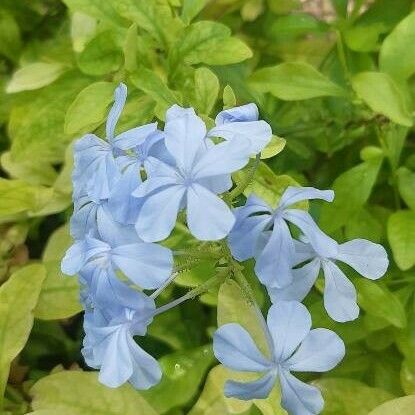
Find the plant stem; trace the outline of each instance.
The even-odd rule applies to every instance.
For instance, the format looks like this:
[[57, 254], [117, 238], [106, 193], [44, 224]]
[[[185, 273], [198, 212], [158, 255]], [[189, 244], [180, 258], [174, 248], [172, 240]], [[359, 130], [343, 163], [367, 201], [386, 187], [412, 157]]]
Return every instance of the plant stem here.
[[156, 309], [154, 315], [157, 315], [169, 310], [174, 307], [188, 300], [195, 298], [195, 297], [208, 291], [212, 288], [218, 285], [224, 281], [227, 276], [227, 272], [219, 272], [218, 274], [212, 277], [204, 283], [197, 287], [193, 289], [181, 297], [166, 304]]

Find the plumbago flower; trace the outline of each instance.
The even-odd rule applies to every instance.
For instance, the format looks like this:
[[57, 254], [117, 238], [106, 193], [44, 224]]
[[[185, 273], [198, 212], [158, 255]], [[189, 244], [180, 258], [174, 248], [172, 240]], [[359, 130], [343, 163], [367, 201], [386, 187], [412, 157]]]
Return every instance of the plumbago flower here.
[[[259, 118], [257, 105], [249, 104], [221, 111], [215, 119], [215, 126], [209, 131], [193, 109], [174, 105], [166, 111], [164, 130], [158, 130], [156, 122], [137, 127], [116, 135], [115, 128], [126, 101], [127, 87], [120, 83], [106, 123], [106, 140], [89, 133], [74, 144], [73, 198], [74, 210], [70, 223], [70, 232], [75, 241], [62, 260], [61, 269], [67, 275], [78, 275], [81, 286], [81, 302], [85, 310], [84, 323], [85, 335], [82, 352], [87, 365], [100, 371], [98, 380], [110, 387], [117, 387], [128, 381], [138, 389], [147, 389], [160, 381], [162, 375], [159, 363], [136, 343], [135, 336], [144, 336], [154, 317], [206, 291], [227, 278], [236, 278], [235, 273], [242, 268], [237, 262], [255, 257], [255, 271], [274, 304], [269, 308], [266, 326], [269, 355], [263, 356], [248, 333], [238, 324], [228, 324], [219, 328], [214, 335], [214, 352], [218, 359], [230, 369], [262, 373], [258, 380], [245, 383], [228, 381], [224, 394], [242, 399], [266, 398], [278, 379], [282, 392], [282, 406], [293, 415], [316, 415], [322, 410], [323, 402], [319, 390], [296, 379], [290, 372], [305, 371], [324, 372], [334, 367], [344, 356], [344, 344], [336, 334], [326, 329], [311, 329], [311, 317], [300, 301], [308, 294], [322, 268], [326, 279], [324, 301], [329, 315], [340, 322], [356, 318], [358, 311], [354, 287], [337, 266], [337, 262], [344, 262], [367, 278], [378, 279], [385, 273], [388, 263], [385, 249], [364, 239], [339, 244], [320, 230], [307, 211], [294, 208], [297, 202], [314, 199], [332, 201], [335, 193], [307, 187], [287, 187], [275, 210], [255, 195], [249, 196], [244, 206], [232, 209], [233, 185], [231, 174], [243, 168], [254, 154], [257, 158], [272, 137], [271, 127]], [[157, 308], [155, 298], [175, 279], [173, 251], [156, 243], [169, 237], [178, 220], [179, 212], [183, 212], [189, 232], [199, 241], [209, 241], [200, 251], [190, 248], [177, 251], [190, 266], [212, 253], [217, 266], [214, 276], [183, 296]], [[289, 225], [299, 228], [302, 234], [300, 241], [293, 238]]]
[[359, 314], [359, 308], [356, 301], [357, 295], [355, 287], [336, 264], [337, 261], [345, 263], [366, 278], [373, 280], [381, 278], [386, 272], [389, 263], [386, 251], [382, 246], [363, 239], [355, 239], [338, 245], [336, 254], [326, 253], [317, 253], [310, 244], [295, 240], [296, 258], [293, 265], [308, 262], [301, 267], [293, 270], [293, 283], [283, 288], [267, 288], [272, 302], [277, 302], [281, 300], [293, 300], [302, 301], [312, 288], [322, 268], [325, 280], [324, 295], [324, 305], [330, 317], [339, 322], [344, 322], [356, 319]]
[[318, 227], [308, 212], [290, 207], [296, 203], [306, 200], [317, 199], [332, 201], [334, 197], [334, 192], [330, 190], [323, 191], [309, 187], [288, 187], [282, 196], [276, 209], [272, 209], [269, 205], [259, 198], [253, 195], [249, 196], [245, 206], [235, 209], [236, 223], [229, 236], [229, 244], [233, 255], [238, 261], [243, 261], [253, 257], [256, 259], [255, 272], [262, 283], [271, 288], [280, 288], [288, 285], [293, 282], [292, 270], [295, 251], [294, 244], [287, 222], [296, 225], [308, 239], [316, 252], [321, 252], [333, 255], [337, 252], [337, 243], [331, 238], [323, 233]]
[[261, 377], [256, 380], [248, 382], [227, 381], [225, 385], [225, 396], [246, 400], [267, 398], [278, 379], [281, 387], [281, 406], [293, 415], [316, 415], [323, 409], [324, 403], [319, 389], [303, 382], [294, 377], [290, 372], [325, 372], [332, 369], [343, 359], [345, 352], [344, 344], [337, 334], [327, 329], [321, 328], [311, 330], [311, 316], [305, 307], [301, 303], [282, 301], [270, 307], [266, 323], [268, 343], [270, 356], [264, 356], [259, 350], [249, 333], [241, 325], [232, 323], [221, 326], [215, 333], [213, 346], [215, 355], [220, 362], [231, 370], [260, 373]]

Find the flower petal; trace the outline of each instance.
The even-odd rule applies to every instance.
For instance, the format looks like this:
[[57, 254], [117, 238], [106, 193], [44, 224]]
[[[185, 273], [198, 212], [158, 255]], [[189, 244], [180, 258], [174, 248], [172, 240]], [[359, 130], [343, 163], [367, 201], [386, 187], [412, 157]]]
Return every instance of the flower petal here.
[[132, 365], [132, 374], [129, 379], [129, 382], [136, 388], [140, 390], [146, 390], [160, 382], [162, 376], [162, 372], [158, 361], [140, 347], [135, 342], [131, 336], [127, 338]]
[[298, 202], [308, 200], [315, 199], [319, 199], [324, 200], [328, 202], [332, 202], [334, 198], [334, 192], [331, 190], [321, 190], [311, 187], [299, 187], [289, 186], [285, 191], [281, 197], [279, 204], [279, 209], [285, 209], [290, 206]]
[[389, 263], [388, 257], [385, 249], [380, 245], [364, 239], [355, 239], [339, 245], [339, 252], [336, 258], [354, 268], [358, 273], [367, 278], [374, 280], [381, 278], [386, 273]]
[[126, 101], [127, 95], [127, 87], [124, 83], [120, 83], [118, 87], [115, 89], [114, 96], [114, 103], [108, 115], [106, 126], [106, 138], [110, 141], [114, 138], [115, 130], [116, 125], [123, 109]]
[[229, 174], [241, 169], [248, 163], [249, 159], [250, 151], [249, 152], [250, 145], [249, 141], [245, 139], [241, 139], [238, 143], [230, 142], [223, 142], [208, 148], [200, 157], [194, 166], [192, 170], [193, 177], [198, 179], [225, 174]]
[[157, 244], [143, 243], [134, 243], [136, 244], [123, 245], [112, 249], [111, 254], [112, 260], [127, 277], [136, 284], [145, 289], [154, 289], [159, 287], [168, 279], [171, 274], [173, 265], [173, 258], [171, 250]]
[[187, 224], [191, 233], [199, 240], [218, 240], [227, 236], [235, 223], [235, 219], [233, 213], [223, 200], [205, 188], [198, 184], [194, 184], [187, 189]]
[[260, 399], [264, 399], [268, 397], [271, 391], [275, 384], [276, 376], [273, 372], [269, 372], [257, 380], [249, 382], [239, 382], [230, 380], [225, 383], [225, 388], [224, 393], [226, 397], [231, 397], [243, 400]]
[[303, 232], [310, 244], [319, 256], [327, 258], [335, 258], [338, 252], [338, 246], [337, 242], [320, 230], [316, 223], [308, 212], [298, 209], [288, 209], [283, 212], [284, 218], [298, 227]]
[[126, 150], [131, 149], [137, 146], [142, 144], [149, 136], [157, 130], [157, 123], [151, 123], [149, 124], [143, 125], [126, 131], [119, 134], [112, 140], [112, 144], [117, 148], [122, 150]]
[[143, 203], [135, 226], [138, 234], [145, 242], [153, 242], [163, 240], [169, 236], [175, 225], [181, 202], [185, 192], [184, 186], [173, 185], [167, 186], [148, 196]]
[[175, 159], [178, 166], [188, 171], [190, 170], [194, 162], [197, 153], [203, 142], [206, 132], [206, 128], [202, 119], [195, 115], [190, 113], [187, 113], [182, 116], [170, 119], [166, 123], [164, 130], [165, 134], [165, 143], [168, 150]]
[[231, 369], [239, 371], [262, 372], [269, 370], [271, 366], [271, 362], [267, 360], [259, 350], [251, 336], [241, 325], [234, 323], [230, 323], [222, 326], [216, 330], [213, 340], [213, 347], [216, 358], [225, 366]]
[[289, 285], [292, 281], [292, 274], [291, 270], [294, 251], [294, 247], [289, 229], [287, 225], [283, 219], [277, 217], [274, 221], [274, 228], [268, 241], [260, 254], [256, 258], [255, 272], [261, 282], [268, 287], [275, 288], [281, 288]]
[[257, 105], [253, 103], [249, 103], [244, 105], [224, 110], [218, 113], [215, 119], [215, 123], [217, 126], [220, 125], [241, 121], [241, 122], [246, 121], [257, 121], [259, 117], [259, 113]]
[[182, 117], [188, 115], [192, 116], [196, 116], [196, 114], [193, 108], [184, 108], [176, 104], [174, 104], [166, 111], [166, 115], [165, 120], [167, 122], [174, 120], [176, 118]]
[[320, 260], [317, 258], [298, 269], [292, 269], [293, 281], [290, 285], [282, 288], [268, 288], [268, 292], [273, 303], [277, 303], [279, 301], [302, 301], [311, 290], [318, 276], [320, 269]]
[[311, 317], [306, 307], [301, 303], [294, 301], [282, 301], [271, 306], [268, 312], [267, 321], [268, 328], [274, 344], [274, 355], [277, 362], [282, 362], [289, 358], [310, 331], [311, 327]]
[[351, 282], [333, 262], [329, 261], [323, 261], [323, 269], [325, 278], [324, 299], [325, 308], [332, 319], [339, 322], [345, 322], [355, 320], [359, 314], [359, 308], [357, 304], [357, 296], [355, 287]]
[[345, 354], [345, 346], [343, 341], [337, 334], [330, 330], [323, 328], [319, 328], [310, 331], [292, 357], [283, 363], [285, 368], [290, 371], [313, 372], [325, 372], [334, 368], [343, 358]]
[[325, 405], [320, 390], [316, 387], [305, 383], [299, 380], [289, 373], [288, 371], [282, 370], [279, 374], [282, 398], [281, 403], [283, 408], [291, 415], [316, 415], [320, 413]]

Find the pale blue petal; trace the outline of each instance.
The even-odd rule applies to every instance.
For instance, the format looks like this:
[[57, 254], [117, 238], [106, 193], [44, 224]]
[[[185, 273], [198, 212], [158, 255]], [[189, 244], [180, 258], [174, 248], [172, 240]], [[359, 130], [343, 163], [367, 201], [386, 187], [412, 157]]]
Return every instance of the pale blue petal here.
[[272, 364], [259, 350], [251, 336], [241, 325], [234, 323], [230, 323], [222, 326], [215, 331], [213, 339], [213, 348], [216, 358], [225, 366], [233, 370], [239, 371], [258, 372], [263, 372], [269, 370]]
[[387, 253], [383, 246], [374, 243], [364, 239], [355, 239], [339, 245], [339, 252], [336, 259], [341, 261], [347, 264], [356, 270], [360, 274], [365, 277], [374, 280], [381, 278], [386, 273], [389, 263]]
[[355, 320], [359, 314], [359, 308], [357, 304], [357, 297], [356, 290], [352, 283], [334, 263], [330, 261], [323, 261], [323, 267], [325, 279], [324, 298], [324, 302], [325, 308], [332, 319], [339, 322], [345, 322]]
[[177, 185], [177, 180], [173, 177], [162, 176], [158, 177], [157, 176], [153, 177], [149, 177], [143, 182], [132, 192], [132, 196], [136, 198], [142, 198], [147, 196], [149, 197], [152, 193], [157, 191], [161, 191], [166, 188]]
[[215, 119], [215, 123], [218, 127], [218, 125], [222, 125], [228, 123], [232, 123], [240, 121], [257, 121], [259, 117], [259, 113], [258, 108], [255, 103], [250, 103], [241, 106], [235, 107], [228, 109], [219, 112]]
[[147, 289], [155, 289], [159, 287], [168, 279], [171, 274], [173, 265], [173, 259], [172, 252], [167, 248], [156, 244], [142, 243], [119, 246], [111, 250], [111, 258], [113, 262], [129, 279], [142, 288]]
[[168, 237], [172, 231], [175, 225], [181, 202], [186, 189], [182, 186], [174, 185], [162, 189], [155, 193], [150, 194], [143, 203], [135, 227], [140, 238], [147, 242], [153, 242], [160, 241]]
[[198, 160], [192, 169], [192, 176], [197, 179], [232, 173], [243, 168], [248, 163], [250, 154], [249, 147], [249, 142], [246, 140], [241, 140], [237, 143], [229, 142], [223, 142], [209, 148], [203, 154]]
[[106, 126], [106, 136], [109, 141], [112, 140], [115, 134], [115, 128], [120, 116], [125, 104], [127, 96], [127, 86], [121, 82], [115, 90], [114, 95], [114, 103], [108, 115]]
[[179, 118], [188, 115], [192, 116], [196, 116], [196, 114], [193, 108], [184, 108], [176, 104], [174, 104], [166, 111], [166, 115], [165, 120], [167, 122], [174, 120], [175, 118]]
[[285, 209], [290, 206], [298, 202], [308, 200], [315, 199], [319, 199], [324, 200], [328, 202], [332, 202], [334, 198], [334, 192], [331, 190], [322, 190], [316, 189], [312, 187], [297, 187], [289, 186], [285, 191], [281, 197], [279, 204], [279, 209]]
[[132, 374], [129, 379], [129, 381], [137, 390], [146, 390], [160, 382], [162, 376], [162, 372], [159, 363], [149, 354], [136, 344], [132, 337], [127, 337], [132, 366]]
[[274, 344], [274, 357], [277, 362], [282, 362], [291, 356], [310, 331], [311, 327], [311, 317], [306, 307], [301, 303], [294, 301], [282, 301], [271, 306], [268, 312], [267, 321], [268, 328]]
[[230, 380], [225, 383], [224, 393], [226, 397], [231, 397], [243, 400], [264, 399], [268, 397], [275, 384], [276, 378], [276, 373], [270, 372], [257, 380], [249, 382], [239, 382]]
[[198, 183], [209, 190], [215, 194], [221, 194], [229, 190], [233, 186], [233, 182], [230, 174], [226, 174], [224, 175], [214, 176], [198, 180]]
[[325, 405], [320, 391], [317, 387], [304, 383], [296, 378], [287, 371], [282, 370], [279, 374], [282, 398], [281, 403], [283, 408], [291, 415], [316, 415], [320, 413]]
[[168, 150], [175, 160], [178, 166], [179, 166], [187, 171], [189, 171], [193, 165], [197, 153], [203, 142], [206, 132], [206, 128], [202, 119], [195, 115], [191, 114], [186, 114], [177, 118], [173, 118], [167, 122], [164, 129], [165, 135], [165, 143]]
[[262, 251], [256, 258], [255, 272], [261, 282], [268, 287], [275, 288], [281, 288], [288, 285], [292, 282], [292, 274], [291, 270], [294, 253], [294, 247], [289, 229], [287, 225], [283, 219], [277, 217], [274, 221], [274, 228], [270, 237], [265, 247]]
[[[312, 246], [307, 242], [300, 241], [296, 240], [294, 240], [295, 253], [294, 257], [293, 266], [296, 266], [302, 263], [310, 260], [314, 258], [319, 255], [314, 251], [314, 250]], [[307, 239], [304, 236], [303, 239]]]
[[141, 177], [138, 169], [136, 169], [136, 165], [133, 165], [125, 170], [122, 175], [116, 186], [113, 190], [108, 200], [108, 207], [114, 219], [123, 224], [134, 224], [136, 221], [140, 206], [140, 204], [136, 197], [132, 196], [132, 192], [141, 184]]
[[311, 372], [325, 372], [330, 370], [337, 366], [344, 357], [345, 353], [345, 346], [343, 341], [337, 334], [330, 330], [323, 328], [319, 328], [310, 331], [292, 357], [287, 360], [283, 365], [288, 371]]
[[126, 150], [131, 149], [144, 143], [145, 140], [153, 133], [157, 130], [157, 123], [151, 123], [131, 129], [127, 131], [121, 133], [115, 137], [112, 141], [113, 146], [117, 148], [122, 150]]
[[250, 258], [254, 257], [259, 237], [269, 222], [270, 215], [261, 215], [248, 217], [242, 220], [238, 220], [238, 214], [241, 208], [239, 208], [235, 210], [236, 212], [236, 222], [228, 237], [228, 241], [233, 257], [239, 261], [244, 261]]
[[298, 209], [288, 209], [283, 212], [283, 217], [290, 222], [297, 226], [303, 233], [315, 251], [321, 256], [327, 258], [335, 258], [338, 253], [338, 243], [333, 239], [321, 231], [308, 212]]
[[249, 154], [256, 154], [263, 150], [270, 141], [272, 137], [272, 131], [270, 125], [261, 119], [260, 121], [231, 122], [216, 126], [208, 132], [208, 136], [213, 137], [220, 137], [230, 141], [234, 140], [233, 144], [238, 147], [240, 140], [248, 140], [250, 144]]
[[318, 276], [320, 269], [320, 260], [317, 258], [298, 269], [292, 269], [293, 278], [293, 282], [289, 285], [283, 288], [268, 288], [268, 292], [273, 303], [280, 301], [302, 301], [311, 290]]
[[227, 236], [235, 223], [235, 219], [233, 213], [225, 202], [217, 196], [205, 188], [197, 184], [194, 184], [187, 189], [187, 224], [189, 229], [193, 236], [200, 240], [209, 241], [222, 239]]
[[83, 239], [87, 234], [91, 234], [93, 236], [98, 236], [97, 231], [97, 212], [101, 207], [101, 205], [89, 200], [89, 197], [82, 197], [83, 203], [75, 203], [80, 206], [76, 206], [72, 216], [70, 220], [70, 232], [71, 236], [75, 239]]

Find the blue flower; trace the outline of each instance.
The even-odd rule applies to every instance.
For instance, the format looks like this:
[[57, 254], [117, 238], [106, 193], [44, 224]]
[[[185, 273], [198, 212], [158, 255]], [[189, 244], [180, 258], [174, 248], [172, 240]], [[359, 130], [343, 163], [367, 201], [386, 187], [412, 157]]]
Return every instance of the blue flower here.
[[130, 151], [116, 158], [117, 165], [118, 165], [122, 174], [116, 185], [113, 189], [108, 200], [108, 206], [114, 219], [123, 224], [133, 224], [136, 222], [138, 213], [140, 208], [137, 198], [132, 196], [132, 192], [142, 183], [141, 172], [145, 170], [147, 163], [147, 158], [152, 157], [163, 161], [166, 163], [173, 163], [172, 158], [165, 147], [164, 140], [164, 133], [158, 130], [156, 130], [146, 137], [144, 142], [130, 149]]
[[379, 279], [385, 274], [389, 263], [386, 251], [382, 246], [363, 239], [357, 239], [338, 245], [337, 254], [328, 253], [325, 255], [315, 252], [311, 245], [296, 241], [296, 258], [294, 265], [309, 261], [301, 267], [293, 270], [293, 283], [281, 289], [273, 288], [268, 289], [272, 301], [277, 302], [281, 300], [295, 300], [302, 301], [311, 289], [315, 282], [322, 268], [325, 280], [324, 297], [324, 305], [330, 317], [339, 322], [344, 322], [356, 319], [359, 314], [359, 308], [356, 301], [357, 296], [355, 287], [336, 264], [336, 260], [345, 263], [366, 278], [373, 280]]
[[99, 286], [100, 279], [111, 281], [117, 279], [116, 272], [120, 271], [133, 283], [144, 289], [154, 289], [159, 287], [171, 276], [173, 260], [172, 252], [167, 248], [154, 244], [142, 242], [136, 237], [134, 242], [124, 239], [125, 235], [112, 235], [112, 245], [109, 240], [105, 241], [87, 235], [83, 240], [77, 241], [68, 249], [62, 261], [61, 267], [63, 272], [68, 275], [74, 275], [81, 272], [85, 279], [98, 279], [98, 282], [89, 284]]
[[74, 170], [73, 174], [74, 192], [74, 198], [76, 199], [80, 192], [86, 191], [91, 199], [97, 201], [108, 198], [112, 190], [120, 178], [121, 174], [114, 157], [123, 153], [123, 151], [127, 150], [143, 143], [147, 136], [156, 131], [157, 123], [149, 124], [131, 129], [118, 135], [115, 134], [115, 128], [125, 103], [127, 95], [127, 86], [121, 83], [115, 90], [115, 100], [107, 118], [106, 129], [106, 141], [93, 134], [87, 134], [76, 142], [74, 146]]
[[139, 335], [144, 336], [147, 330], [147, 326], [151, 323], [155, 309], [154, 301], [140, 292], [132, 308], [122, 307], [111, 307], [86, 309], [84, 321], [84, 327], [86, 335], [84, 339], [82, 353], [87, 364], [91, 367], [100, 370], [99, 381], [105, 385], [113, 388], [118, 387], [128, 381], [137, 389], [147, 389], [159, 382], [162, 375], [161, 369], [157, 361], [140, 347], [134, 340], [133, 336]]
[[152, 157], [147, 158], [146, 170], [148, 177], [132, 195], [143, 198], [136, 224], [137, 233], [144, 240], [149, 242], [160, 241], [169, 236], [176, 222], [178, 211], [186, 209], [188, 226], [191, 233], [200, 240], [216, 240], [224, 238], [229, 232], [235, 221], [233, 213], [222, 199], [216, 195], [229, 189], [232, 185], [230, 174], [246, 165], [249, 159], [249, 142], [241, 139], [238, 144], [226, 141], [215, 145], [211, 142], [205, 140], [206, 130], [204, 122], [190, 109], [183, 109], [174, 105], [166, 114], [165, 137], [165, 144], [174, 161], [173, 166]]
[[220, 362], [231, 370], [260, 373], [263, 375], [258, 379], [250, 382], [227, 381], [225, 385], [225, 396], [246, 400], [267, 398], [278, 379], [281, 386], [281, 406], [293, 415], [314, 415], [320, 413], [324, 405], [324, 401], [318, 388], [307, 384], [294, 377], [290, 372], [325, 372], [335, 367], [343, 359], [345, 352], [345, 345], [338, 335], [328, 329], [320, 328], [311, 330], [311, 317], [305, 306], [297, 302], [287, 302], [283, 301], [270, 307], [267, 319], [269, 357], [261, 353], [249, 333], [241, 326], [233, 323], [222, 326], [215, 332], [213, 346], [215, 355]]
[[220, 137], [227, 140], [240, 139], [247, 139], [250, 143], [250, 154], [258, 154], [269, 142], [272, 136], [272, 131], [269, 124], [262, 120], [258, 120], [259, 116], [258, 109], [256, 105], [252, 103], [241, 106], [225, 110], [219, 113], [215, 120], [216, 126], [207, 133], [208, 137]]
[[333, 200], [334, 194], [331, 190], [322, 191], [311, 187], [288, 187], [283, 194], [276, 209], [272, 209], [267, 203], [252, 194], [244, 206], [235, 210], [236, 218], [236, 223], [229, 236], [229, 244], [233, 255], [237, 260], [242, 261], [255, 257], [256, 261], [255, 272], [262, 283], [271, 288], [279, 288], [289, 285], [293, 280], [292, 270], [295, 252], [293, 240], [287, 222], [291, 223], [298, 227], [308, 239], [316, 252], [335, 254], [337, 250], [337, 243], [331, 238], [323, 233], [318, 227], [309, 213], [303, 210], [289, 207], [298, 202], [311, 199]]

